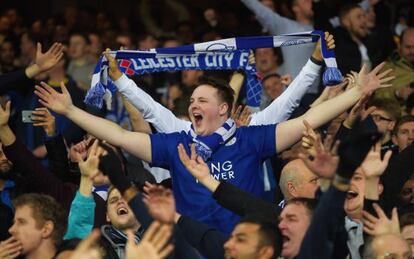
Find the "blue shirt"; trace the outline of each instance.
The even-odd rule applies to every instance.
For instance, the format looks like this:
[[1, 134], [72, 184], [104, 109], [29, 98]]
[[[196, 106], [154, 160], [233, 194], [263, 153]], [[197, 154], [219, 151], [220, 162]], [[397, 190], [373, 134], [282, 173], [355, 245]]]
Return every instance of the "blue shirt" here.
[[[155, 134], [151, 135], [152, 156], [152, 165], [169, 169], [171, 174], [173, 185], [173, 190], [176, 201], [177, 211], [182, 214], [210, 225], [228, 234], [232, 231], [235, 225], [240, 219], [237, 215], [219, 205], [212, 197], [212, 193], [196, 180], [185, 168], [181, 162], [178, 155], [177, 147], [179, 143], [183, 144], [188, 154], [190, 154], [190, 150], [189, 145], [191, 141], [186, 132], [182, 131], [181, 133], [161, 134]], [[244, 190], [261, 197], [264, 191], [263, 182], [260, 177], [262, 173], [262, 164], [265, 159], [276, 154], [275, 135], [275, 129], [276, 125], [268, 125], [264, 126], [254, 126], [238, 128], [233, 138], [229, 140], [226, 144], [218, 148], [207, 162], [211, 173], [216, 180], [224, 180]]]

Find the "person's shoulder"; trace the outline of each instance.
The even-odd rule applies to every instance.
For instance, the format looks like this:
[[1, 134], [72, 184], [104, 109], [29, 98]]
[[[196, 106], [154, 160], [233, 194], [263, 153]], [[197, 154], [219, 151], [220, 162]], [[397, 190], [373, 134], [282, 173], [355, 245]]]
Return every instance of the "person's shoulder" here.
[[245, 126], [239, 127], [236, 131], [236, 135], [242, 136], [247, 134], [248, 135], [256, 133], [260, 133], [266, 131], [270, 129], [274, 129], [277, 125], [278, 124], [271, 124], [267, 125], [257, 125]]

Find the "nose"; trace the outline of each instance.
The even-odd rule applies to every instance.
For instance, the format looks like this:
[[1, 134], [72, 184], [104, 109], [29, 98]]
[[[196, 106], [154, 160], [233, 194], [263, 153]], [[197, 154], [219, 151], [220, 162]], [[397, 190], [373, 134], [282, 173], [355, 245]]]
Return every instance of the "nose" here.
[[12, 235], [14, 235], [16, 232], [16, 228], [14, 223], [9, 229], [8, 232]]
[[231, 236], [230, 239], [227, 240], [224, 245], [224, 249], [227, 250], [232, 249], [233, 245], [233, 242]]

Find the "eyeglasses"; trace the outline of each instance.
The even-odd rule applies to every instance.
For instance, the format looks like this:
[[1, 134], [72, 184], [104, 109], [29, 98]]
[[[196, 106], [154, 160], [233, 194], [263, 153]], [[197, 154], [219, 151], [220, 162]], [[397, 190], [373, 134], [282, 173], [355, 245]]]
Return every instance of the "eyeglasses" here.
[[389, 122], [393, 121], [393, 120], [382, 116], [378, 114], [371, 114], [372, 117], [374, 121], [381, 121], [381, 120]]

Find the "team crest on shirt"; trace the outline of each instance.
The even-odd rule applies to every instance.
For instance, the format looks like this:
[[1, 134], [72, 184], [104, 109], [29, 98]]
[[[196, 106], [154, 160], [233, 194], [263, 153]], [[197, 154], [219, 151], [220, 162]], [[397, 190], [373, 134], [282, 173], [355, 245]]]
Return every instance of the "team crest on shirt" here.
[[237, 139], [238, 138], [234, 137], [232, 139], [225, 144], [225, 146], [230, 146], [236, 143]]

